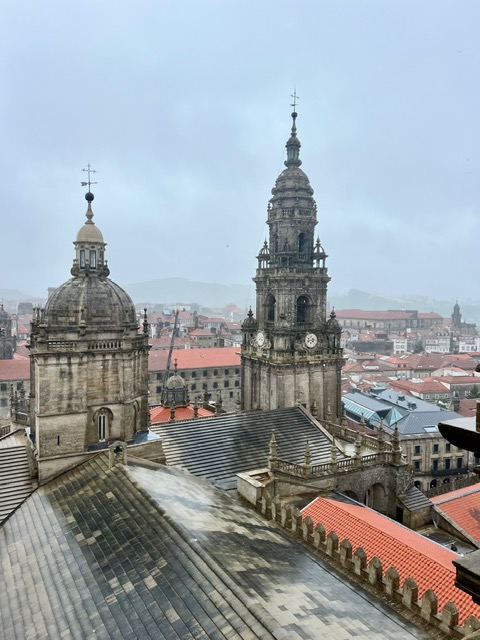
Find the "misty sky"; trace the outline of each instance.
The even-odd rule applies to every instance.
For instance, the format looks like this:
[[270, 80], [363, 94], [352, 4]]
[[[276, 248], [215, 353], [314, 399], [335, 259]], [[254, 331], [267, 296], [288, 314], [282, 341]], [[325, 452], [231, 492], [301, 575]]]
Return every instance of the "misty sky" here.
[[216, 0], [90, 0], [74, 1], [3, 0], [0, 24], [0, 163], [2, 195], [0, 236], [0, 288], [15, 288], [32, 295], [46, 295], [47, 288], [69, 279], [75, 235], [84, 221], [85, 206], [82, 169], [89, 163], [96, 169], [94, 219], [105, 236], [112, 279], [128, 290], [128, 283], [178, 276], [200, 281], [248, 284], [256, 266], [255, 257], [267, 233], [266, 208], [274, 182], [282, 168], [291, 122], [290, 96], [295, 86], [300, 97], [297, 121], [303, 167], [314, 189], [318, 208], [318, 233], [329, 256], [330, 293], [344, 293], [356, 287], [387, 295], [420, 294], [442, 298], [477, 299], [480, 189], [479, 121], [480, 3], [476, 0]]

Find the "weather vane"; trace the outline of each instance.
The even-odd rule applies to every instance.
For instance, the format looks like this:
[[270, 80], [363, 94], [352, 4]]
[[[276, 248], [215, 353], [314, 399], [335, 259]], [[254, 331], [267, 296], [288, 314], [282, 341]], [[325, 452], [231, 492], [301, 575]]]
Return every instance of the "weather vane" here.
[[90, 164], [88, 164], [86, 169], [82, 169], [82, 172], [87, 172], [88, 174], [88, 181], [83, 181], [81, 182], [81, 186], [88, 186], [89, 191], [92, 184], [97, 184], [97, 182], [92, 182], [91, 179], [91, 175], [92, 173], [96, 173], [96, 170], [92, 169], [91, 168]]
[[297, 100], [299, 100], [299, 96], [297, 96], [296, 92], [296, 88], [294, 91], [294, 94], [291, 94], [292, 99], [293, 97], [293, 102], [291, 105], [295, 112], [296, 108]]

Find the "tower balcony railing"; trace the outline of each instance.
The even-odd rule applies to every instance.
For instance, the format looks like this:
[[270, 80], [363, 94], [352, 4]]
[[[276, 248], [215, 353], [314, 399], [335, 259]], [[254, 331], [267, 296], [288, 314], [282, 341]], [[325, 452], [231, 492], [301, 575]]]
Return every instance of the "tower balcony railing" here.
[[299, 274], [318, 275], [327, 277], [328, 272], [326, 267], [317, 267], [313, 266], [272, 266], [257, 268], [256, 275], [259, 277], [263, 275], [284, 275], [289, 273], [294, 274]]

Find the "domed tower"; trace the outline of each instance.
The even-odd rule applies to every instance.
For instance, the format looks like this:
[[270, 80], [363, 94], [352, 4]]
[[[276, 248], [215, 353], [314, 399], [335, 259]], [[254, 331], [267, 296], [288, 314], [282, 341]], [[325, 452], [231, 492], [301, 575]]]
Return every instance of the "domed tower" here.
[[335, 419], [341, 417], [340, 382], [343, 362], [339, 326], [334, 314], [326, 320], [328, 275], [326, 265], [327, 256], [319, 240], [314, 237], [317, 220], [317, 209], [309, 179], [301, 168], [300, 147], [296, 126], [297, 113], [293, 111], [291, 135], [286, 144], [287, 154], [286, 167], [277, 179], [268, 206], [269, 241], [265, 242], [258, 256], [258, 265], [254, 279], [256, 286], [256, 323], [251, 316], [244, 322], [242, 352], [242, 408], [246, 410], [290, 407], [300, 402], [310, 409], [315, 405], [323, 408], [323, 417], [330, 415]]
[[35, 309], [31, 330], [30, 354], [31, 364], [31, 431], [36, 447], [40, 479], [46, 479], [81, 461], [87, 452], [100, 448], [115, 440], [132, 441], [137, 433], [148, 429], [148, 324], [145, 316], [143, 324], [143, 331], [139, 332], [135, 308], [131, 299], [124, 290], [108, 278], [109, 271], [105, 257], [105, 243], [101, 232], [93, 221], [92, 203], [94, 196], [89, 191], [85, 197], [88, 203], [85, 223], [80, 229], [74, 242], [75, 254], [71, 271], [72, 277], [53, 292], [48, 299], [44, 309]]

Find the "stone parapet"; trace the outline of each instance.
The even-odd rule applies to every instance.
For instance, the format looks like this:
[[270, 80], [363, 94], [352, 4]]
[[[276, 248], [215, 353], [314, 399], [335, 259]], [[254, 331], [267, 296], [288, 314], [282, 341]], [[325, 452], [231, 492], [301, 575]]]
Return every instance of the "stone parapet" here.
[[432, 589], [428, 589], [419, 600], [418, 587], [414, 579], [410, 577], [401, 584], [398, 570], [394, 567], [388, 567], [385, 572], [379, 557], [375, 556], [368, 562], [367, 555], [361, 547], [352, 552], [352, 544], [348, 539], [340, 540], [335, 531], [327, 533], [321, 522], [314, 526], [312, 519], [308, 516], [302, 519], [301, 511], [289, 504], [280, 504], [277, 497], [273, 502], [264, 496], [261, 503], [257, 505], [265, 516], [275, 521], [294, 536], [300, 539], [313, 550], [327, 559], [339, 570], [353, 581], [361, 584], [368, 590], [403, 614], [407, 618], [424, 628], [426, 625], [450, 638], [465, 640], [480, 630], [480, 620], [475, 616], [468, 617], [462, 626], [458, 625], [459, 613], [454, 602], [448, 601], [440, 612], [438, 608], [438, 597]]

